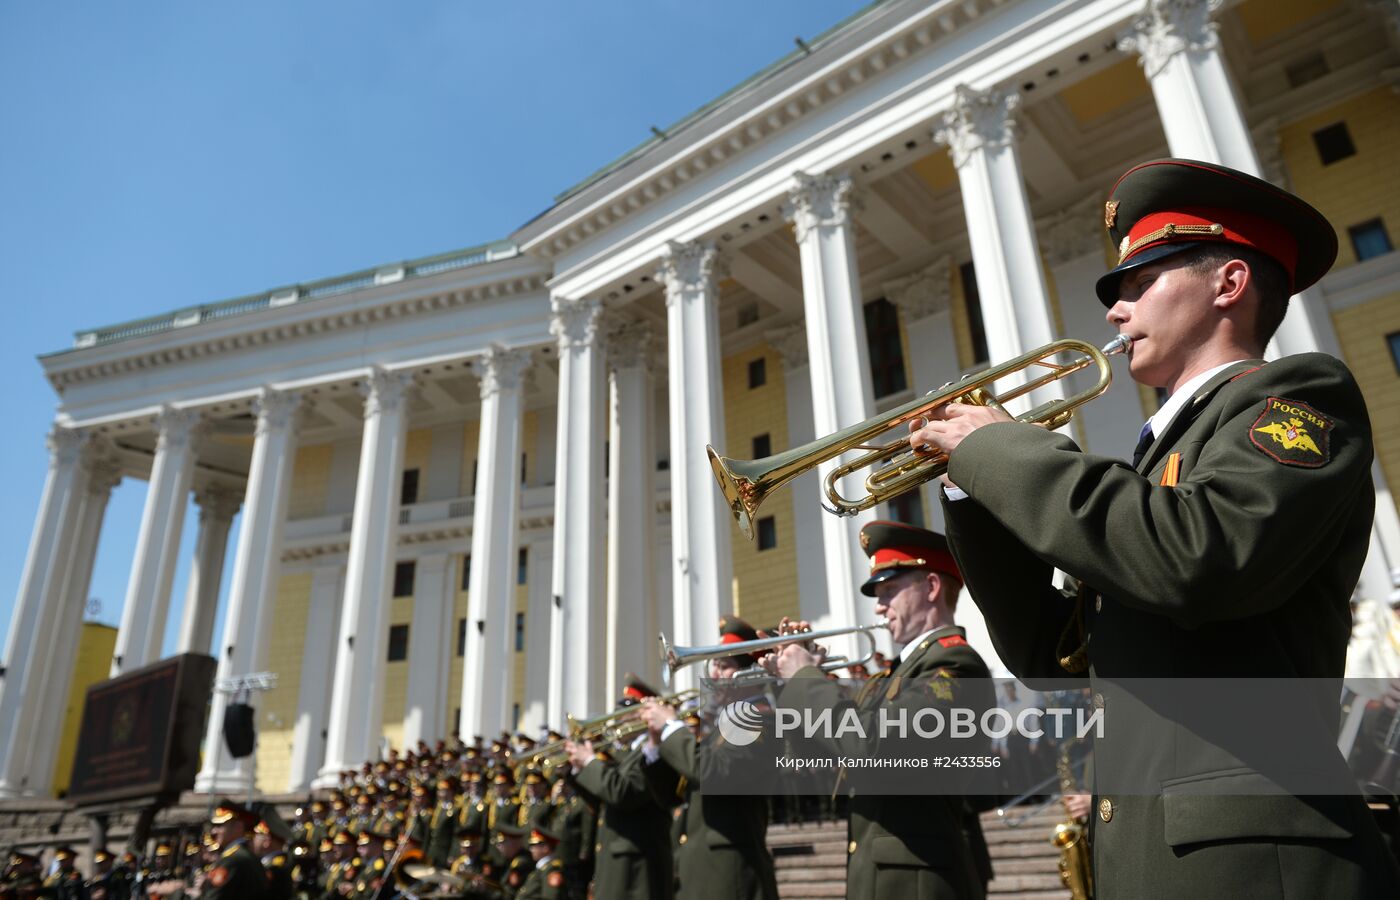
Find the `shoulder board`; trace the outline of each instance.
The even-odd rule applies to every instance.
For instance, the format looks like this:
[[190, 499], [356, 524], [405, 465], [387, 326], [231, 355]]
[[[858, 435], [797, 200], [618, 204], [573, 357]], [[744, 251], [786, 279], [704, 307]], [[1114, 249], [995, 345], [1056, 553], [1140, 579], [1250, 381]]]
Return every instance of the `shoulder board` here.
[[960, 635], [953, 635], [938, 639], [938, 643], [945, 648], [957, 646], [967, 646], [968, 642]]

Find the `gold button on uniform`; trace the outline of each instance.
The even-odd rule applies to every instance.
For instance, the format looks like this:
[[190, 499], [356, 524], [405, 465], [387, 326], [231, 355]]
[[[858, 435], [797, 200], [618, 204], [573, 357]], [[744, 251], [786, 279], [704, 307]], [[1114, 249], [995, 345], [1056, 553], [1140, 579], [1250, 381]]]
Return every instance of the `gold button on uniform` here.
[[1102, 798], [1099, 804], [1099, 814], [1102, 821], [1107, 823], [1112, 820], [1114, 813], [1114, 806], [1112, 802], [1109, 798]]
[[857, 847], [857, 842], [853, 840], [849, 843], [848, 848], [848, 854], [853, 854]]
[[595, 853], [601, 853], [603, 846], [600, 842], [595, 844]]
[[687, 843], [688, 837], [685, 833], [679, 836], [679, 844], [684, 845]]

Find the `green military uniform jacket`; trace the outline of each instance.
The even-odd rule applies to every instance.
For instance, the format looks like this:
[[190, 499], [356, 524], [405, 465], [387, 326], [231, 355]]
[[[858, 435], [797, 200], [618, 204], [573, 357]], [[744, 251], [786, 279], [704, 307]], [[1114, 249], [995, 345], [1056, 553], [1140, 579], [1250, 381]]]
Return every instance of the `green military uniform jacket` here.
[[[888, 900], [911, 898], [942, 900], [983, 897], [984, 885], [970, 836], [967, 807], [959, 795], [891, 795], [887, 793], [861, 793], [858, 783], [849, 802], [847, 896]], [[904, 708], [910, 720], [917, 709], [963, 707], [981, 710], [996, 705], [989, 670], [958, 626], [946, 626], [926, 635], [889, 676], [878, 675], [867, 682], [856, 702], [868, 739], [849, 738], [826, 741], [834, 753], [858, 756], [883, 753], [877, 723], [880, 708]], [[850, 702], [841, 700], [840, 687], [809, 667], [787, 682], [779, 699], [784, 708], [837, 709]], [[961, 742], [955, 752], [962, 755], [989, 755], [990, 745]], [[934, 753], [928, 746], [912, 746], [911, 753]]]
[[381, 856], [364, 862], [358, 869], [356, 873], [355, 890], [353, 896], [358, 900], [369, 900], [378, 894], [381, 898], [392, 897], [396, 895], [386, 859]]
[[525, 884], [528, 876], [534, 868], [535, 862], [527, 849], [523, 849], [506, 864], [504, 874], [500, 881], [503, 895], [509, 900], [518, 896]]
[[262, 864], [248, 847], [245, 841], [240, 840], [223, 849], [204, 880], [201, 895], [206, 900], [260, 900], [266, 896], [267, 880]]
[[550, 858], [541, 865], [536, 865], [529, 873], [522, 887], [516, 896], [516, 900], [563, 900], [566, 896], [566, 882], [563, 862], [556, 858]]
[[436, 804], [431, 813], [427, 816], [424, 828], [427, 834], [424, 853], [434, 866], [440, 868], [445, 866], [457, 849], [457, 825], [459, 813], [455, 799], [446, 803], [440, 802]]
[[770, 755], [762, 739], [743, 749], [724, 743], [717, 730], [698, 743], [688, 728], [678, 728], [661, 743], [658, 761], [644, 766], [644, 772], [661, 805], [681, 804], [672, 831], [678, 900], [778, 900], [773, 860], [766, 846], [769, 798], [757, 795], [705, 795], [703, 787], [707, 779], [721, 777], [730, 766], [758, 765], [758, 758]]
[[[1373, 508], [1371, 428], [1361, 392], [1342, 363], [1324, 354], [1301, 354], [1264, 365], [1260, 360], [1238, 363], [1208, 380], [1153, 443], [1138, 467], [1082, 452], [1065, 436], [1016, 422], [986, 426], [970, 434], [951, 455], [949, 476], [970, 498], [945, 502], [949, 541], [1002, 659], [1022, 679], [1065, 677], [1058, 640], [1075, 614], [1076, 602], [1050, 587], [1052, 565], [1080, 580], [1093, 700], [1108, 716], [1131, 700], [1112, 694], [1113, 678], [1285, 677], [1335, 679], [1338, 690], [1279, 724], [1279, 747], [1306, 731], [1335, 734], [1339, 690], [1351, 624], [1348, 603], [1367, 550]], [[1134, 768], [1163, 787], [1160, 796], [1098, 796], [1091, 822], [1098, 895], [1102, 898], [1400, 896], [1392, 867], [1368, 812], [1357, 796], [1222, 796], [1199, 787], [1227, 775], [1248, 794], [1261, 777], [1232, 758], [1220, 758], [1187, 728], [1161, 723], [1151, 728], [1114, 728], [1095, 744], [1096, 773]]]
[[594, 879], [595, 895], [600, 900], [670, 900], [674, 893], [672, 856], [669, 841], [669, 815], [654, 799], [642, 770], [642, 755], [640, 749], [623, 752], [615, 764], [594, 759], [576, 774], [575, 781], [578, 789], [592, 799], [599, 808]]
[[283, 850], [265, 855], [262, 860], [266, 878], [267, 888], [265, 895], [266, 900], [292, 900], [295, 888], [292, 872], [291, 858]]

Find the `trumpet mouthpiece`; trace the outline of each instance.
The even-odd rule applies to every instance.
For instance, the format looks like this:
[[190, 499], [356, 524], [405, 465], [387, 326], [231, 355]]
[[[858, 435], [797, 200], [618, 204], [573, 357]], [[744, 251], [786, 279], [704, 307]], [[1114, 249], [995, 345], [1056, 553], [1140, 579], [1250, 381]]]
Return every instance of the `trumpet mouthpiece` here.
[[1120, 334], [1101, 348], [1101, 352], [1107, 355], [1112, 355], [1126, 353], [1131, 347], [1133, 343], [1133, 338], [1124, 334]]

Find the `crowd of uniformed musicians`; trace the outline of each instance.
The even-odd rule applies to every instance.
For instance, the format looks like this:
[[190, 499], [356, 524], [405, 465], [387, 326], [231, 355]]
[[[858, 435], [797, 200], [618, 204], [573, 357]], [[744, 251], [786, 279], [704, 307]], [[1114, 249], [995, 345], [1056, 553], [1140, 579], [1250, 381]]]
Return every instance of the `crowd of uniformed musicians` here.
[[[869, 803], [825, 797], [704, 794], [706, 779], [737, 763], [712, 725], [715, 703], [754, 693], [735, 674], [754, 675], [771, 656], [757, 652], [708, 659], [706, 673], [711, 702], [703, 706], [682, 695], [664, 696], [629, 672], [613, 714], [575, 725], [568, 737], [551, 729], [539, 742], [524, 734], [426, 744], [341, 774], [339, 786], [299, 805], [286, 821], [272, 804], [217, 803], [203, 832], [158, 838], [150, 855], [94, 851], [88, 878], [77, 871], [73, 848], [58, 848], [42, 876], [38, 857], [16, 852], [0, 885], [0, 898], [47, 897], [122, 900], [168, 897], [391, 900], [398, 897], [655, 899], [742, 898], [778, 900], [775, 871], [765, 838], [771, 820], [847, 814], [851, 815], [849, 852], [859, 866], [863, 849], [891, 825]], [[897, 637], [918, 637], [898, 660], [876, 653], [871, 661], [828, 673], [821, 681], [848, 676], [882, 690], [862, 692], [880, 702], [895, 695], [887, 687], [892, 670], [986, 675], [986, 667], [951, 621], [957, 591], [956, 568], [940, 535], [896, 523], [875, 521], [863, 529], [862, 542], [873, 569], [865, 588]], [[946, 820], [952, 829], [940, 838], [970, 866], [970, 884], [983, 889], [992, 872], [975, 811], [960, 798], [926, 797], [918, 805], [930, 828]], [[725, 616], [719, 624], [719, 648], [764, 636], [739, 617]]]

